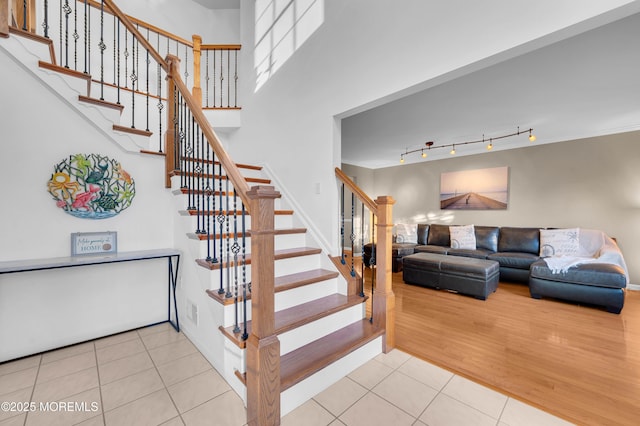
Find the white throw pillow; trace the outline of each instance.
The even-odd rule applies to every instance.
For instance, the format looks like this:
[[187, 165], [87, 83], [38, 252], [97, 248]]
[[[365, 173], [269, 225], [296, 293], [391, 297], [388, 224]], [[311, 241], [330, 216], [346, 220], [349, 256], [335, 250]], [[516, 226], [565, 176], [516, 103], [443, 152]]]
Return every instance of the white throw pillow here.
[[474, 225], [466, 225], [462, 226], [449, 226], [451, 245], [452, 248], [463, 249], [467, 249], [476, 250], [476, 241], [475, 234]]
[[396, 243], [412, 243], [417, 244], [417, 224], [396, 224]]
[[579, 228], [570, 228], [568, 229], [556, 229], [550, 230], [540, 229], [540, 257], [563, 256], [578, 256], [580, 251], [579, 238]]

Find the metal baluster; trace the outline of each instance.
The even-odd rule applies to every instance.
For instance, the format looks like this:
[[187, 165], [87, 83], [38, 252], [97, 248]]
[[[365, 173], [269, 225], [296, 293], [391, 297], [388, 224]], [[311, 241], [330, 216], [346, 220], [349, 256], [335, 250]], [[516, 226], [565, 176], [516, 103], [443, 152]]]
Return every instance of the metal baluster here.
[[210, 165], [211, 167], [210, 158], [211, 148], [203, 137], [203, 144], [206, 143], [206, 152], [205, 173], [207, 176], [207, 185], [205, 189], [206, 197], [206, 209], [208, 213], [207, 215], [206, 224], [207, 250], [207, 255], [206, 260], [209, 262], [214, 262], [214, 256], [212, 256], [211, 244], [213, 239], [213, 244], [215, 244], [215, 234], [213, 237], [211, 233], [212, 215], [216, 214], [211, 209], [211, 198], [215, 199], [213, 190], [211, 186], [211, 182], [213, 179], [210, 172]]
[[100, 51], [100, 60], [101, 58], [100, 67], [100, 83], [101, 93], [100, 100], [104, 100], [104, 52], [106, 48], [104, 41], [104, 0], [101, 1], [100, 22], [100, 41], [99, 45]]
[[[215, 152], [212, 152], [211, 165], [210, 169], [208, 169], [208, 174], [210, 172], [211, 176], [210, 180], [212, 184], [212, 193], [211, 197], [212, 203], [211, 210], [211, 214], [209, 217], [209, 229], [213, 229], [213, 233], [209, 236], [212, 248], [212, 263], [217, 263], [218, 261], [216, 254], [217, 253], [216, 246], [216, 208], [215, 185]], [[211, 151], [211, 146], [207, 143], [208, 152]]]
[[209, 107], [209, 79], [210, 81], [209, 74], [209, 50], [206, 50], [205, 59], [206, 72], [205, 75], [205, 88], [206, 96], [205, 94], [206, 102], [206, 107]]
[[216, 52], [214, 49], [213, 58], [213, 105], [212, 105], [215, 109], [216, 103], [216, 84], [217, 86], [216, 79]]
[[63, 4], [61, 0], [59, 3], [59, 42], [60, 62], [62, 65], [63, 61], [63, 57], [62, 59], [63, 51], [63, 17]]
[[137, 39], [132, 32], [132, 72], [130, 77], [132, 82], [131, 91], [132, 120], [131, 127], [135, 129], [135, 106], [136, 84], [138, 80], [138, 76], [137, 73], [139, 72], [138, 63], [139, 51], [139, 47]]
[[223, 59], [223, 52], [224, 51], [220, 50], [220, 107], [224, 106], [223, 105], [223, 85], [224, 80]]
[[128, 30], [125, 26], [125, 39], [124, 41], [125, 49], [123, 54], [125, 59], [124, 58], [125, 66], [124, 70], [125, 82], [125, 88], [128, 88], [128, 59], [129, 55], [128, 46]]
[[64, 35], [65, 53], [65, 68], [69, 68], [68, 62], [69, 56], [69, 15], [71, 14], [72, 10], [69, 4], [68, 0], [65, 0], [65, 3], [63, 7], [63, 11], [65, 16]]
[[[116, 74], [117, 81], [116, 85], [117, 97], [117, 104], [120, 105], [120, 90], [121, 86], [120, 82], [121, 66], [121, 56], [120, 51], [121, 53], [120, 40], [121, 39], [120, 32], [120, 28], [121, 26], [118, 21], [117, 32], [117, 61], [116, 66], [117, 70]], [[126, 32], [126, 27], [125, 30]], [[126, 77], [125, 80], [126, 82]]]
[[84, 0], [84, 56], [84, 73], [88, 75], [88, 56], [87, 52], [88, 44], [88, 9], [87, 0]]
[[234, 303], [235, 311], [235, 326], [233, 332], [237, 334], [241, 331], [239, 327], [238, 308], [238, 298], [239, 294], [238, 281], [238, 254], [241, 248], [238, 242], [237, 198], [235, 189], [233, 192], [233, 205], [234, 211], [233, 216], [234, 226], [233, 224], [234, 234], [234, 242], [231, 249], [233, 254], [234, 272], [234, 291], [235, 299]]
[[185, 45], [185, 73], [184, 71], [185, 78], [185, 82], [184, 80], [185, 85], [188, 85], [188, 76], [189, 78], [188, 68], [187, 64], [189, 63], [188, 60], [188, 47], [189, 46]]
[[225, 175], [225, 207], [227, 211], [225, 225], [226, 223], [226, 262], [227, 288], [226, 292], [225, 297], [228, 298], [232, 297], [231, 288], [231, 283], [230, 276], [231, 266], [230, 261], [231, 253], [230, 232], [230, 228], [229, 224], [230, 220], [230, 216], [229, 187], [229, 180], [227, 175]]
[[45, 38], [49, 38], [48, 33], [49, 28], [48, 19], [48, 0], [44, 0], [44, 21], [42, 25], [43, 27], [44, 32], [44, 36]]
[[237, 63], [238, 57], [238, 52], [236, 49], [234, 53], [235, 57], [235, 62], [234, 83], [234, 107], [237, 107], [238, 101], [237, 103], [238, 81], [238, 61]]
[[352, 191], [351, 200], [351, 232], [350, 236], [351, 246], [351, 271], [350, 273], [352, 277], [355, 277], [354, 261], [355, 243], [355, 237], [356, 239], [354, 227], [355, 223], [355, 195]]
[[223, 277], [224, 271], [223, 272], [224, 266], [223, 239], [223, 227], [225, 218], [224, 213], [223, 195], [222, 184], [222, 167], [220, 162], [218, 168], [218, 175], [219, 211], [218, 218], [219, 228], [218, 226], [219, 238], [220, 262], [221, 262], [220, 273], [220, 287], [218, 291], [219, 294], [225, 294], [223, 283], [224, 283]]
[[361, 284], [359, 296], [364, 297], [364, 285], [365, 275], [364, 252], [365, 241], [364, 237], [365, 233], [364, 228], [365, 209], [364, 202], [361, 202], [361, 218], [360, 222], [361, 226], [360, 232], [361, 238]]
[[181, 173], [181, 188], [187, 188], [187, 177], [186, 173], [187, 171], [184, 162], [186, 155], [186, 145], [184, 142], [186, 135], [186, 126], [184, 106], [184, 101], [180, 93], [180, 117], [179, 117], [181, 129], [180, 133], [179, 146], [179, 152], [180, 154], [177, 160], [180, 165]]
[[241, 203], [242, 209], [242, 272], [243, 294], [243, 329], [242, 340], [247, 340], [248, 336], [247, 329], [247, 287], [251, 283], [247, 283], [246, 276], [246, 222], [245, 224], [246, 210], [244, 204], [245, 203]]
[[118, 34], [118, 29], [119, 25], [118, 23], [118, 19], [114, 14], [113, 17], [113, 70], [112, 68], [113, 76], [113, 85], [115, 86], [117, 85], [116, 78], [116, 72], [115, 74], [117, 60], [116, 56], [117, 52], [116, 47], [118, 42], [116, 39], [116, 34]]
[[376, 271], [374, 267], [376, 263], [376, 255], [375, 228], [376, 217], [374, 214], [372, 221], [372, 251], [370, 261], [369, 260], [371, 275], [371, 313], [370, 322], [373, 323], [374, 307], [374, 296], [376, 281]]
[[345, 255], [345, 247], [344, 240], [345, 232], [345, 228], [344, 221], [345, 223], [344, 207], [345, 209], [344, 203], [344, 199], [345, 187], [344, 182], [341, 187], [341, 202], [340, 206], [341, 222], [341, 264], [346, 264]]
[[[157, 69], [157, 74], [158, 88], [157, 93], [158, 103], [157, 105], [159, 117], [159, 129], [158, 136], [159, 148], [158, 152], [163, 153], [162, 143], [163, 139], [162, 126], [162, 119], [163, 117], [162, 112], [163, 108], [162, 99], [162, 69], [160, 64], [158, 62]], [[158, 53], [160, 50], [160, 35], [161, 34], [157, 33], [157, 47]]]
[[[146, 132], [150, 131], [149, 126], [149, 76], [150, 58], [150, 54], [148, 49], [146, 49]], [[147, 27], [147, 41], [149, 38], [149, 30]]]
[[195, 186], [192, 190], [194, 194], [196, 209], [198, 212], [196, 228], [195, 234], [204, 234], [204, 222], [205, 216], [204, 207], [204, 203], [200, 203], [201, 198], [200, 196], [204, 191], [204, 183], [203, 164], [200, 162], [204, 160], [203, 156], [197, 159], [195, 153], [197, 153], [199, 148], [202, 149], [201, 138], [202, 135], [197, 124], [194, 119], [196, 129], [197, 141], [194, 152], [194, 171], [198, 178]]
[[87, 51], [87, 62], [88, 68], [86, 73], [91, 74], [91, 7], [89, 6], [87, 10], [88, 10], [87, 15], [87, 39], [86, 43]]
[[25, 32], [26, 31], [28, 30], [27, 23], [27, 0], [23, 0], [23, 24], [22, 28]]
[[227, 107], [230, 107], [230, 79], [230, 50], [227, 49]]
[[187, 112], [189, 117], [188, 124], [188, 129], [189, 139], [187, 147], [187, 151], [188, 159], [187, 168], [189, 171], [188, 187], [189, 193], [189, 210], [193, 210], [196, 209], [195, 204], [195, 190], [197, 189], [195, 167], [195, 150], [193, 145], [194, 135], [194, 127], [195, 121], [190, 109], [188, 109], [185, 102], [185, 109]]
[[79, 35], [77, 31], [77, 1], [74, 1], [74, 31], [73, 35], [74, 41], [74, 70], [77, 70], [77, 44], [79, 37]]

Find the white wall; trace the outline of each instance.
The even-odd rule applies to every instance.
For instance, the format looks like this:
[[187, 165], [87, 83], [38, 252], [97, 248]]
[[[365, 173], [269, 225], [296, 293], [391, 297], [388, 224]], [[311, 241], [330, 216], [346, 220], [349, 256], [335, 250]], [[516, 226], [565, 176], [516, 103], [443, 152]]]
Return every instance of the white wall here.
[[[514, 2], [506, 0], [483, 2], [403, 0], [394, 2], [362, 0], [338, 1], [326, 0], [324, 4], [324, 23], [255, 94], [253, 86], [244, 86], [240, 99], [243, 107], [242, 128], [230, 136], [228, 145], [234, 160], [251, 163], [267, 163], [302, 207], [302, 213], [309, 216], [332, 246], [338, 247], [337, 189], [333, 169], [340, 164], [340, 126], [334, 118], [365, 109], [383, 101], [427, 87], [516, 54], [576, 33], [604, 20], [612, 20], [615, 13], [578, 25], [585, 20], [630, 3], [639, 4], [625, 0], [594, 2], [570, 1]], [[242, 0], [241, 5], [241, 32], [243, 48], [243, 85], [251, 73], [253, 33], [253, 0]], [[315, 193], [319, 183], [320, 194]]]
[[[630, 132], [615, 135], [570, 141], [488, 153], [372, 170], [349, 166], [350, 174], [369, 176], [373, 171], [374, 183], [369, 196], [390, 195], [395, 199], [394, 223], [431, 223], [537, 227], [577, 227], [599, 229], [616, 238], [626, 260], [630, 275], [630, 283], [640, 284], [640, 266], [635, 261], [640, 255], [640, 170], [637, 166], [637, 160], [640, 156], [640, 132]], [[441, 210], [439, 200], [441, 173], [503, 166], [509, 167], [509, 201], [507, 210], [467, 211]]]
[[[98, 130], [63, 99], [49, 89], [27, 69], [15, 62], [4, 50], [0, 49], [0, 63], [4, 74], [0, 82], [0, 127], [2, 131], [2, 166], [0, 170], [0, 188], [2, 195], [0, 219], [0, 261], [70, 256], [70, 234], [76, 232], [116, 231], [118, 235], [118, 252], [173, 247], [173, 221], [177, 214], [170, 193], [164, 186], [164, 158], [126, 151]], [[20, 351], [40, 351], [159, 321], [166, 318], [167, 276], [167, 263], [149, 262], [132, 262], [112, 267], [84, 267], [32, 273], [0, 275], [0, 349], [0, 360], [28, 354]], [[53, 166], [76, 153], [98, 153], [119, 161], [135, 181], [136, 194], [130, 207], [113, 218], [98, 220], [80, 219], [67, 214], [59, 208], [47, 190], [47, 184], [54, 171]]]

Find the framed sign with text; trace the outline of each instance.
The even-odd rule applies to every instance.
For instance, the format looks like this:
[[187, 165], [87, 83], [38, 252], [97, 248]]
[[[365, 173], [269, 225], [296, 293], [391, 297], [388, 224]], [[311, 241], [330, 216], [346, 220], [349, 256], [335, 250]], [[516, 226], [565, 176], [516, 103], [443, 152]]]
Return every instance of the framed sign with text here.
[[96, 232], [74, 233], [71, 234], [71, 256], [93, 255], [106, 254], [117, 254], [117, 232], [107, 231], [105, 232]]

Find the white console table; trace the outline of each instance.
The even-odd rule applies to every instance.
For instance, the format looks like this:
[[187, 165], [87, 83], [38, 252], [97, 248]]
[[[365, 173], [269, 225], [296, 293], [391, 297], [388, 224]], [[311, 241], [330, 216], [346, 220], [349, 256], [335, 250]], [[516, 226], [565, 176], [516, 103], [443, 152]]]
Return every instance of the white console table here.
[[[93, 255], [69, 257], [63, 257], [0, 262], [0, 275], [26, 272], [79, 267], [90, 267], [94, 265], [99, 265], [167, 258], [167, 296], [168, 301], [166, 322], [170, 323], [176, 331], [180, 331], [176, 297], [176, 288], [178, 276], [180, 257], [181, 253], [174, 249], [156, 249], [150, 250], [132, 251], [106, 255]], [[174, 315], [175, 320], [172, 320], [172, 310]], [[148, 325], [158, 324], [156, 322]]]

